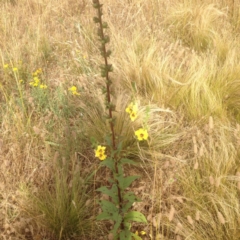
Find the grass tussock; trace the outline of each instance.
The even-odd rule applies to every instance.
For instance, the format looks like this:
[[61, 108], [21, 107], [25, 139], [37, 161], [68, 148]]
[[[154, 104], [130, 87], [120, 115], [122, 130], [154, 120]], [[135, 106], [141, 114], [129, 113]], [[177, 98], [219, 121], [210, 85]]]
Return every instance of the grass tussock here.
[[[238, 240], [240, 236], [238, 228], [240, 208], [239, 203], [240, 180], [239, 135], [240, 106], [239, 97], [240, 87], [239, 42], [239, 1], [216, 1], [173, 1], [151, 0], [147, 1], [125, 0], [118, 1], [106, 0], [104, 4], [104, 20], [109, 23], [110, 47], [113, 51], [110, 60], [114, 68], [112, 77], [114, 88], [113, 98], [116, 105], [116, 133], [122, 138], [124, 154], [138, 162], [136, 167], [128, 169], [129, 173], [139, 174], [143, 177], [131, 188], [144, 201], [134, 204], [134, 209], [145, 214], [148, 220], [148, 226], [134, 225], [133, 229], [139, 232], [145, 231], [144, 239], [193, 239], [200, 240], [221, 239]], [[104, 108], [103, 83], [98, 67], [101, 61], [98, 51], [95, 28], [92, 19], [94, 12], [90, 1], [37, 1], [31, 0], [9, 1], [1, 1], [0, 10], [0, 121], [0, 239], [105, 239], [110, 228], [109, 223], [98, 224], [94, 219], [99, 210], [96, 200], [96, 190], [108, 177], [108, 172], [98, 168], [99, 162], [94, 156], [91, 143], [105, 144], [109, 129]], [[143, 125], [147, 127], [149, 135], [149, 143], [136, 143], [133, 132]], [[132, 100], [138, 104], [139, 112], [136, 120], [132, 123], [125, 110]], [[58, 158], [54, 152], [59, 152]]]

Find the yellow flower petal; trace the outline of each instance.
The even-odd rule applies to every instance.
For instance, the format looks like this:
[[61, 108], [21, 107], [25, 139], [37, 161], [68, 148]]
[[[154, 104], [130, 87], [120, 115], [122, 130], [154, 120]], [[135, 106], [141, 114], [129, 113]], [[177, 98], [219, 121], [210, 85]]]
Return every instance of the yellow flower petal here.
[[41, 84], [40, 87], [42, 89], [46, 89], [47, 87], [47, 85], [43, 84]]
[[67, 90], [72, 91], [70, 92], [74, 95], [78, 95], [79, 97], [80, 93], [77, 92], [77, 90], [76, 86], [73, 86]]
[[131, 102], [126, 109], [126, 112], [130, 114], [134, 111], [135, 112], [139, 111], [138, 110], [138, 107], [136, 103]]
[[134, 121], [137, 117], [137, 112], [133, 111], [130, 113], [130, 117], [131, 121]]
[[95, 151], [95, 157], [99, 158], [100, 160], [104, 160], [108, 157], [107, 156], [105, 153], [106, 147], [104, 146], [99, 145]]
[[141, 128], [139, 129], [136, 131], [135, 130], [135, 134], [137, 138], [139, 141], [146, 140], [148, 139], [148, 133], [146, 129]]

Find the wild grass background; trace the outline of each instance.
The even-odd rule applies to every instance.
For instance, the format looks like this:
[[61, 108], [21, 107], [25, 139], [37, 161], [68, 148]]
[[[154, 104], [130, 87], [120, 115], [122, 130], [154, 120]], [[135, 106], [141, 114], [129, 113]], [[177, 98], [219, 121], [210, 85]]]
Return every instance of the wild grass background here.
[[[204, 1], [174, 0], [170, 1], [156, 0], [104, 0], [104, 20], [109, 23], [110, 47], [113, 51], [111, 59], [114, 69], [113, 76], [117, 114], [116, 132], [124, 136], [124, 151], [140, 164], [134, 169], [128, 169], [129, 174], [141, 174], [141, 180], [131, 187], [143, 201], [133, 207], [145, 214], [149, 222], [148, 226], [133, 226], [133, 230], [147, 232], [143, 239], [185, 239], [200, 240], [213, 239], [236, 240], [240, 238], [240, 209], [239, 202], [240, 180], [240, 125], [240, 35], [240, 0]], [[94, 222], [94, 218], [99, 210], [95, 189], [107, 178], [108, 172], [98, 168], [99, 161], [94, 158], [90, 137], [103, 144], [109, 128], [103, 118], [104, 100], [101, 90], [103, 83], [99, 71], [101, 60], [96, 39], [96, 29], [92, 20], [95, 13], [90, 1], [54, 0], [1, 0], [0, 5], [0, 54], [2, 66], [0, 72], [0, 227], [0, 239], [108, 239], [109, 223]], [[134, 123], [137, 127], [146, 117], [146, 108], [149, 114], [148, 125], [151, 149], [143, 144], [137, 145], [132, 137], [132, 128], [126, 117], [125, 108], [133, 97], [140, 103], [140, 118]], [[32, 74], [40, 67], [43, 71], [39, 76], [41, 82], [49, 88], [30, 87], [29, 83], [33, 80]], [[76, 86], [81, 96], [72, 95], [68, 88]]]

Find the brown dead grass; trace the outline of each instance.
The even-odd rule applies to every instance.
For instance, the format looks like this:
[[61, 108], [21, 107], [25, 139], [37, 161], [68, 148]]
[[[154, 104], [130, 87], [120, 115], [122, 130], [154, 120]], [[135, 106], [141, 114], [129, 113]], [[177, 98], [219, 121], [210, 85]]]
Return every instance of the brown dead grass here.
[[[117, 1], [108, 0], [104, 2], [104, 19], [109, 23], [110, 45], [113, 51], [111, 61], [114, 67], [115, 93], [119, 120], [117, 124], [118, 131], [125, 136], [125, 152], [141, 164], [135, 169], [127, 169], [129, 174], [142, 174], [142, 179], [131, 187], [143, 201], [134, 205], [134, 209], [145, 214], [149, 222], [148, 226], [134, 225], [132, 229], [147, 232], [143, 239], [192, 239], [196, 240], [215, 239], [239, 239], [239, 143], [239, 76], [239, 1], [194, 1], [174, 1], [168, 2], [160, 0], [121, 0]], [[0, 50], [2, 64], [9, 64], [9, 70], [0, 69], [0, 190], [0, 239], [54, 239], [53, 234], [42, 225], [37, 216], [29, 215], [27, 209], [28, 201], [25, 197], [26, 189], [42, 189], [44, 184], [52, 182], [55, 151], [77, 158], [90, 172], [97, 168], [98, 163], [93, 154], [89, 139], [92, 136], [100, 142], [104, 142], [106, 123], [102, 116], [104, 104], [100, 89], [103, 84], [98, 71], [98, 65], [101, 61], [96, 40], [95, 28], [92, 18], [95, 14], [90, 1], [54, 0], [29, 0], [9, 1], [5, 0], [0, 3]], [[141, 116], [135, 123], [137, 127], [145, 117], [147, 106], [150, 110], [150, 117], [148, 121], [150, 140], [150, 149], [145, 145], [137, 145], [131, 137], [132, 126], [128, 125], [124, 109], [132, 97], [138, 98]], [[33, 93], [29, 85], [32, 78], [31, 74], [41, 66], [43, 70], [42, 80], [48, 85], [49, 94], [46, 100]], [[100, 225], [97, 231], [86, 237], [93, 239], [106, 239], [106, 233], [110, 228], [110, 224]], [[105, 181], [108, 173], [102, 170], [95, 176], [93, 188]], [[68, 93], [68, 88], [75, 84], [81, 93], [81, 97], [75, 98]], [[98, 210], [96, 196], [90, 194], [89, 198], [94, 199], [93, 216]], [[25, 82], [22, 88], [15, 87], [21, 78]], [[18, 74], [14, 75], [11, 67], [18, 67]]]

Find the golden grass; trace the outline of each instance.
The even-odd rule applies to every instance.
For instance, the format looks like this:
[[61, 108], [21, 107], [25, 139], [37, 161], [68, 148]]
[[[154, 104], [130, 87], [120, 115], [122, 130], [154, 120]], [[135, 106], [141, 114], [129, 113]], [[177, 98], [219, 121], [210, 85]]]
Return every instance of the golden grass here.
[[[112, 77], [115, 86], [114, 99], [116, 103], [116, 131], [123, 139], [123, 151], [130, 157], [136, 159], [139, 164], [135, 169], [128, 169], [129, 173], [142, 173], [142, 178], [132, 187], [143, 201], [133, 206], [145, 214], [149, 222], [148, 226], [132, 226], [139, 231], [144, 230], [148, 234], [142, 239], [192, 239], [196, 240], [225, 239], [238, 240], [240, 236], [239, 225], [240, 158], [239, 151], [240, 89], [239, 40], [240, 13], [239, 0], [204, 1], [122, 0], [118, 1], [106, 0], [104, 4], [104, 18], [109, 24], [110, 45], [113, 52], [111, 59], [114, 69]], [[0, 190], [0, 239], [64, 239], [63, 230], [49, 226], [58, 220], [51, 219], [51, 214], [45, 218], [37, 210], [28, 209], [29, 199], [25, 197], [29, 191], [41, 199], [41, 193], [49, 194], [49, 199], [56, 197], [54, 185], [62, 176], [61, 167], [56, 170], [56, 150], [63, 157], [70, 159], [68, 175], [63, 176], [70, 181], [78, 160], [85, 173], [90, 174], [98, 168], [98, 163], [91, 148], [91, 137], [103, 145], [109, 129], [104, 115], [104, 98], [101, 93], [102, 81], [100, 77], [98, 66], [101, 62], [96, 41], [96, 31], [92, 18], [95, 14], [90, 1], [54, 0], [29, 0], [11, 1], [5, 0], [0, 3], [0, 57], [2, 66], [0, 70]], [[108, 223], [96, 226], [94, 222], [84, 229], [90, 232], [75, 230], [75, 239], [105, 239], [109, 228]], [[147, 125], [150, 137], [149, 144], [136, 144], [133, 137], [134, 130], [141, 126], [142, 121]], [[132, 124], [124, 109], [133, 99], [137, 100], [140, 109], [138, 119]], [[42, 67], [41, 82], [47, 85], [48, 89], [32, 88], [29, 84], [33, 77], [32, 73]], [[108, 173], [98, 169], [93, 182], [86, 185], [92, 190], [106, 180]], [[98, 210], [93, 191], [86, 191], [85, 197], [91, 201], [93, 211], [89, 214], [94, 217]], [[65, 211], [61, 200], [72, 195], [66, 193], [63, 197], [59, 191], [59, 202], [52, 211]], [[73, 96], [67, 89], [75, 85], [81, 96]], [[10, 65], [4, 69], [4, 64]], [[64, 185], [67, 190], [69, 185]]]

